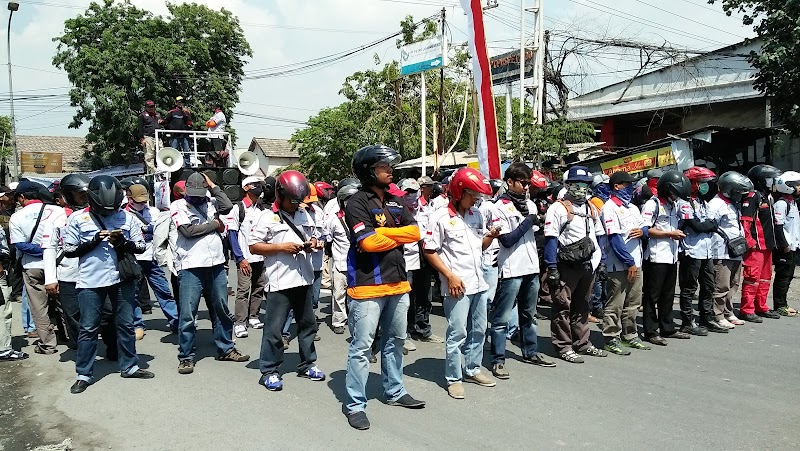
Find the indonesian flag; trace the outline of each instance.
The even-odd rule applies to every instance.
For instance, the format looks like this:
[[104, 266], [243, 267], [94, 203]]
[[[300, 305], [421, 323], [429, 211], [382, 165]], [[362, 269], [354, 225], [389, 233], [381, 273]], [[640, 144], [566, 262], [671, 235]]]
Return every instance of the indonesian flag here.
[[487, 49], [482, 7], [480, 0], [460, 0], [468, 19], [469, 49], [473, 65], [473, 76], [478, 99], [479, 115], [479, 129], [477, 145], [477, 153], [481, 172], [491, 178], [501, 178], [500, 169], [499, 146], [494, 99], [492, 92], [491, 71]]

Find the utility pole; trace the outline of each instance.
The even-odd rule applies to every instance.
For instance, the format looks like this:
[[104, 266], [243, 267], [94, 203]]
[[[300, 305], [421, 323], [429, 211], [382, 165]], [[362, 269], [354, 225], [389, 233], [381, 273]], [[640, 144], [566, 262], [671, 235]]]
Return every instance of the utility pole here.
[[446, 45], [445, 28], [446, 20], [445, 15], [447, 10], [443, 7], [441, 11], [441, 35], [442, 57], [443, 64], [440, 67], [440, 86], [438, 116], [438, 126], [439, 124], [438, 133], [438, 151], [442, 151], [445, 147], [444, 138], [444, 64], [446, 60]]
[[547, 90], [546, 76], [545, 72], [549, 58], [549, 49], [550, 31], [545, 29], [544, 34], [544, 40], [543, 63], [541, 67], [542, 71], [542, 77], [541, 75], [542, 84], [542, 88], [541, 113], [542, 123], [546, 116], [547, 106], [546, 108], [547, 99], [546, 94], [547, 96], [546, 88]]
[[9, 86], [11, 117], [11, 142], [13, 153], [14, 165], [13, 176], [15, 181], [18, 181], [20, 177], [19, 156], [17, 147], [16, 130], [16, 122], [14, 104], [14, 99], [12, 73], [11, 53], [10, 44], [11, 23], [14, 12], [18, 11], [19, 7], [19, 3], [15, 2], [8, 2], [7, 7], [9, 14], [7, 36], [7, 58]]
[[473, 79], [474, 75], [470, 75], [470, 87], [472, 104], [472, 108], [470, 122], [470, 137], [469, 142], [470, 150], [470, 154], [476, 154], [476, 142], [475, 140], [477, 128], [478, 105], [477, 98], [477, 94], [475, 88]]
[[398, 133], [398, 143], [399, 151], [402, 156], [403, 152], [403, 131], [402, 110], [400, 92], [400, 85], [401, 79], [394, 79], [395, 104], [398, 115], [397, 119]]
[[[526, 0], [520, 0], [520, 98], [519, 125], [520, 129], [519, 152], [523, 151], [523, 123], [525, 115], [525, 100], [526, 92], [530, 89], [533, 96], [533, 108], [534, 120], [536, 124], [542, 124], [543, 120], [542, 110], [544, 82], [543, 71], [544, 60], [543, 55], [544, 50], [543, 19], [543, 0], [534, 0], [534, 7], [526, 8]], [[525, 18], [526, 13], [532, 13], [534, 17], [534, 28], [532, 32], [532, 60], [533, 68], [532, 72], [533, 84], [526, 85], [525, 81], [526, 75], [525, 71], [527, 51], [526, 45]]]

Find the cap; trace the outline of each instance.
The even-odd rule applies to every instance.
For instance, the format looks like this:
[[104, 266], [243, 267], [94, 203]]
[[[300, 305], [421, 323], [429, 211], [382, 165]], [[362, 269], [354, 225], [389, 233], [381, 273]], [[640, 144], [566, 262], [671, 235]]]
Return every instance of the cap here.
[[608, 184], [612, 187], [617, 184], [628, 183], [632, 183], [636, 180], [627, 172], [623, 171], [619, 171], [614, 173], [610, 176]]
[[184, 97], [182, 96], [176, 96], [175, 101], [178, 102], [183, 101], [184, 99]]
[[423, 176], [418, 179], [418, 183], [421, 187], [424, 186], [431, 186], [435, 183], [434, 182], [432, 178], [428, 176]]
[[143, 185], [137, 184], [132, 184], [128, 189], [129, 193], [130, 193], [128, 197], [138, 203], [145, 202], [149, 199], [149, 194], [147, 190]]
[[12, 191], [15, 191], [19, 183], [19, 182], [14, 181], [16, 182], [10, 182], [8, 186]]
[[244, 178], [241, 183], [242, 188], [243, 188], [248, 185], [254, 184], [258, 184], [263, 182], [262, 178], [255, 176], [250, 176], [245, 178]]
[[661, 169], [657, 168], [649, 170], [646, 174], [648, 179], [659, 178], [663, 175], [664, 171]]
[[393, 183], [391, 183], [386, 191], [390, 194], [394, 196], [398, 196], [401, 197], [406, 195], [406, 192], [400, 189], [399, 189], [397, 185]]
[[0, 186], [0, 195], [8, 194], [9, 193], [13, 192], [13, 191], [10, 187], [3, 185], [4, 186]]
[[175, 183], [173, 187], [173, 193], [177, 198], [181, 198], [184, 196], [185, 190], [185, 181], [180, 181]]
[[146, 106], [153, 106], [155, 105], [153, 100], [147, 100], [145, 103]]
[[404, 191], [419, 191], [420, 187], [419, 183], [415, 180], [411, 178], [407, 178], [400, 181], [398, 188]]
[[195, 172], [190, 175], [187, 179], [185, 183], [185, 195], [192, 197], [206, 197], [207, 189], [204, 177], [201, 173]]
[[591, 183], [593, 180], [592, 176], [587, 167], [583, 166], [574, 166], [569, 169], [565, 182], [580, 182]]
[[267, 176], [263, 181], [265, 186], [265, 190], [270, 191], [268, 190], [272, 190], [274, 191], [276, 184], [276, 178], [272, 176]]
[[309, 183], [308, 182], [309, 188], [309, 192], [308, 196], [304, 199], [304, 203], [307, 203], [316, 202], [319, 200], [317, 194], [316, 189], [313, 184]]

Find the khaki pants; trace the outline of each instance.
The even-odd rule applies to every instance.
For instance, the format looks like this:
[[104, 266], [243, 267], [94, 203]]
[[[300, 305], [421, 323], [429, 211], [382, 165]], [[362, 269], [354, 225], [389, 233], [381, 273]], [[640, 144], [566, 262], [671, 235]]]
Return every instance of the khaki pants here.
[[332, 273], [332, 312], [332, 327], [344, 327], [347, 323], [346, 297], [347, 281], [347, 277], [345, 273], [333, 268]]
[[736, 260], [725, 260], [719, 259], [714, 261], [715, 275], [715, 285], [713, 295], [713, 311], [715, 320], [719, 321], [733, 314], [733, 307], [732, 300], [739, 288], [740, 284], [740, 278], [742, 265], [742, 261]]
[[39, 339], [36, 343], [36, 352], [43, 354], [51, 354], [56, 352], [57, 340], [53, 325], [52, 325], [49, 313], [49, 297], [44, 288], [44, 273], [43, 269], [23, 269], [23, 276], [31, 314], [36, 327], [36, 331]]
[[266, 276], [264, 268], [264, 261], [250, 263], [251, 269], [251, 276], [244, 275], [241, 269], [237, 269], [237, 287], [234, 312], [235, 312], [235, 325], [247, 325], [249, 319], [258, 319], [261, 307], [264, 300], [264, 294], [266, 282]]
[[332, 266], [332, 259], [329, 255], [324, 255], [323, 260], [322, 271], [321, 288], [325, 288], [327, 289], [331, 288], [332, 274], [331, 270]]
[[607, 302], [604, 309], [603, 328], [603, 336], [608, 340], [621, 337], [627, 341], [638, 337], [636, 319], [642, 299], [643, 274], [640, 267], [633, 282], [628, 279], [627, 271], [620, 271], [609, 273], [607, 283]]
[[143, 145], [144, 151], [144, 159], [145, 163], [148, 168], [148, 172], [155, 172], [155, 138], [151, 136], [144, 136], [144, 141]]

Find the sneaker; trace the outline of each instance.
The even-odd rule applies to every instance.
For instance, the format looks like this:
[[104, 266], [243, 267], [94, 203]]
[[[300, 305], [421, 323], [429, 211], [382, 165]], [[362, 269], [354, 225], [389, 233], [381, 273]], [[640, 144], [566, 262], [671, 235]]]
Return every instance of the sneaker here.
[[736, 325], [744, 325], [745, 322], [737, 317], [736, 315], [732, 314], [726, 317], [726, 318], [731, 324]]
[[497, 378], [503, 380], [510, 378], [510, 374], [505, 368], [504, 364], [493, 364], [491, 370], [493, 375]]
[[763, 319], [759, 316], [755, 314], [742, 314], [740, 313], [742, 321], [743, 320], [749, 322], [758, 323], [762, 323]]
[[408, 351], [408, 352], [417, 350], [417, 348], [413, 343], [411, 339], [408, 338], [404, 340], [403, 349], [404, 351]]
[[[703, 325], [709, 332], [720, 333], [728, 333], [729, 328], [725, 327], [717, 321], [712, 319], [705, 322]], [[731, 324], [732, 327], [736, 327], [734, 326]]]
[[476, 384], [485, 387], [492, 387], [496, 386], [496, 382], [481, 372], [479, 372], [472, 376], [468, 375], [464, 376], [464, 381]]
[[312, 380], [313, 381], [325, 381], [326, 375], [316, 366], [308, 368], [305, 372], [301, 373], [297, 373], [297, 377], [304, 377]]
[[268, 375], [266, 374], [262, 375], [259, 381], [259, 384], [264, 386], [267, 390], [272, 391], [281, 391], [283, 387], [282, 381], [281, 377], [277, 374], [273, 373]]
[[360, 430], [366, 430], [370, 428], [370, 423], [365, 412], [363, 411], [358, 411], [354, 412], [347, 413], [348, 424], [355, 429]]
[[29, 356], [27, 353], [11, 349], [0, 353], [0, 361], [12, 361], [23, 360], [29, 358]]
[[[720, 320], [719, 319], [718, 323], [720, 326], [726, 329], [731, 330], [729, 329], [734, 329], [736, 326], [727, 319], [724, 318]], [[740, 320], [736, 319], [739, 321], [742, 321]]]
[[119, 373], [122, 378], [150, 379], [154, 378], [154, 373], [140, 368], [134, 372], [129, 374], [125, 373]]
[[345, 327], [343, 326], [337, 326], [333, 327], [333, 332], [336, 334], [344, 334], [345, 330]]
[[393, 401], [388, 402], [388, 405], [393, 406], [397, 406], [414, 409], [417, 409], [425, 407], [425, 401], [417, 400], [407, 393], [399, 398]]
[[773, 311], [769, 310], [768, 311], [762, 312], [758, 312], [757, 315], [763, 318], [774, 319], [780, 319], [781, 315]]
[[288, 350], [289, 348], [290, 338], [286, 336], [283, 336], [282, 339], [283, 344], [283, 348], [284, 350]]
[[448, 385], [447, 389], [448, 395], [455, 399], [465, 399], [465, 391], [462, 382], [458, 382]]
[[629, 340], [622, 340], [622, 344], [627, 347], [635, 349], [644, 350], [651, 350], [651, 347], [647, 345], [638, 337], [633, 338]]
[[250, 356], [240, 353], [235, 347], [225, 355], [218, 358], [218, 360], [223, 361], [244, 362], [250, 360]]
[[608, 353], [604, 350], [596, 347], [590, 344], [588, 347], [578, 352], [580, 354], [588, 356], [601, 357], [607, 357]]
[[181, 374], [189, 374], [193, 373], [195, 365], [194, 361], [190, 360], [181, 360], [179, 363], [178, 369], [178, 373]]
[[551, 368], [552, 367], [556, 367], [556, 363], [543, 359], [539, 353], [537, 353], [532, 356], [523, 357], [523, 362], [543, 367]]
[[264, 327], [264, 323], [262, 322], [257, 318], [251, 318], [247, 320], [251, 328], [256, 329], [261, 329]]
[[244, 325], [239, 324], [234, 326], [234, 334], [236, 338], [243, 338], [248, 337], [248, 334], [246, 326]]
[[624, 348], [621, 344], [620, 339], [615, 337], [606, 342], [604, 346], [604, 349], [609, 352], [619, 355], [630, 355], [631, 351]]
[[431, 343], [445, 343], [444, 339], [434, 334], [428, 335], [430, 336], [420, 338], [419, 341]]

